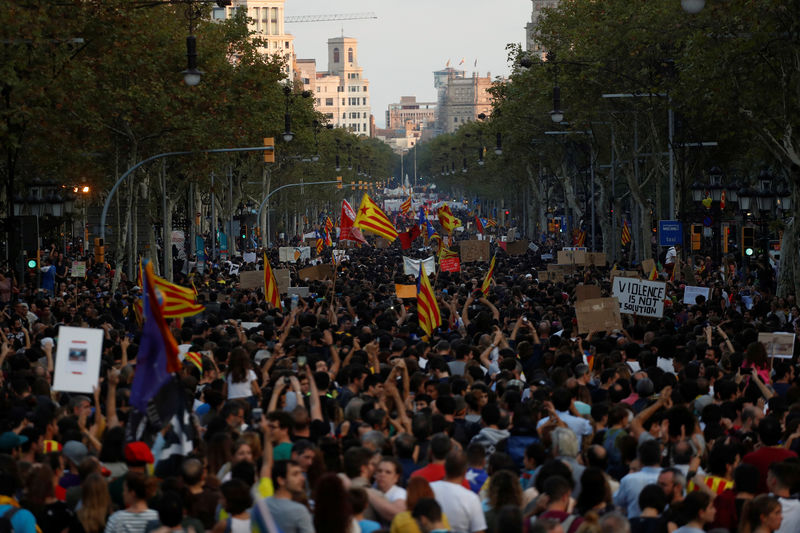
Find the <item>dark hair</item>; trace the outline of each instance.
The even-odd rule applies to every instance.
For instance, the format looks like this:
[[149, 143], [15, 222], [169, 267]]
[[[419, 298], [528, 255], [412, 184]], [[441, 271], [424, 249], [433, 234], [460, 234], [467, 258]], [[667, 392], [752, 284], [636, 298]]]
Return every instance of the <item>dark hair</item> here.
[[701, 491], [691, 491], [686, 497], [681, 504], [680, 509], [680, 514], [682, 515], [683, 523], [686, 523], [697, 518], [700, 512], [706, 509], [710, 504], [712, 500], [710, 495], [708, 493]]
[[473, 442], [469, 444], [466, 450], [468, 463], [472, 465], [482, 464], [485, 460], [486, 453], [485, 449], [483, 445], [477, 442]]
[[581, 483], [581, 491], [576, 502], [576, 506], [582, 514], [590, 510], [598, 504], [611, 502], [611, 492], [610, 487], [604, 473], [600, 468], [594, 467], [588, 467], [583, 472], [580, 479]]
[[417, 502], [412, 511], [412, 515], [414, 519], [418, 520], [422, 517], [426, 518], [430, 521], [435, 523], [436, 522], [441, 521], [442, 514], [441, 507], [435, 499], [431, 498], [422, 498]]
[[571, 469], [562, 461], [555, 459], [548, 459], [542, 466], [533, 484], [539, 493], [545, 492], [545, 481], [556, 476], [563, 478], [572, 488], [574, 482]]
[[148, 488], [147, 479], [143, 473], [139, 472], [128, 472], [125, 477], [125, 481], [124, 482], [129, 492], [133, 493], [138, 500], [146, 500], [148, 497]]
[[366, 491], [360, 487], [352, 487], [348, 489], [348, 495], [352, 508], [354, 514], [360, 514], [366, 509], [368, 502], [368, 497]]
[[736, 461], [736, 456], [739, 455], [739, 447], [734, 444], [730, 444], [719, 440], [712, 448], [709, 454], [708, 465], [708, 469], [711, 474], [717, 476], [725, 476], [727, 472], [727, 465], [733, 465]]
[[649, 484], [641, 491], [638, 498], [638, 502], [640, 509], [651, 508], [655, 509], [659, 514], [662, 513], [667, 504], [665, 492], [658, 484]]
[[796, 493], [800, 484], [800, 463], [795, 459], [791, 459], [780, 462], [771, 463], [768, 469], [768, 473], [772, 475], [781, 487], [789, 490], [792, 494]]
[[437, 433], [431, 438], [430, 445], [431, 454], [435, 460], [441, 460], [446, 458], [451, 449], [452, 444], [448, 435], [444, 433]]
[[356, 478], [360, 476], [362, 467], [368, 464], [373, 454], [371, 451], [366, 448], [357, 446], [348, 449], [343, 456], [343, 466], [345, 475], [351, 479]]
[[762, 494], [751, 500], [745, 502], [740, 517], [741, 522], [739, 531], [746, 533], [754, 531], [757, 527], [761, 525], [761, 516], [769, 514], [781, 505], [780, 501], [776, 498], [770, 495]]
[[467, 472], [467, 462], [466, 455], [461, 450], [452, 450], [447, 456], [445, 462], [445, 476], [452, 479], [462, 476]]
[[781, 422], [775, 417], [769, 414], [760, 420], [757, 430], [759, 438], [764, 446], [775, 446], [779, 444], [782, 435]]
[[342, 481], [336, 473], [326, 473], [320, 477], [314, 492], [315, 508], [313, 518], [315, 530], [333, 533], [346, 533], [350, 528], [353, 511], [350, 499]]
[[183, 506], [182, 499], [179, 493], [171, 490], [163, 492], [158, 501], [156, 507], [158, 512], [159, 520], [164, 527], [174, 528], [182, 523], [183, 515]]
[[287, 479], [288, 467], [289, 465], [296, 466], [300, 464], [293, 460], [280, 460], [274, 462], [271, 475], [274, 487], [277, 489], [280, 485], [279, 486], [278, 479], [280, 478]]
[[241, 514], [252, 506], [252, 498], [249, 487], [245, 482], [239, 479], [233, 479], [222, 484], [220, 489], [225, 500], [225, 510], [231, 515]]
[[551, 476], [544, 483], [544, 493], [548, 495], [550, 501], [554, 502], [559, 500], [572, 492], [572, 488], [569, 482], [561, 476]]
[[[757, 494], [759, 491], [758, 487], [760, 476], [758, 468], [754, 465], [747, 463], [741, 463], [736, 468], [733, 475], [734, 479], [734, 492], [745, 492], [751, 494]], [[780, 465], [780, 463], [773, 463], [770, 467], [770, 471], [774, 465]]]
[[570, 404], [571, 404], [572, 396], [568, 389], [561, 387], [554, 390], [552, 394], [552, 400], [553, 406], [555, 410], [564, 412], [569, 410]]
[[652, 466], [660, 464], [661, 456], [661, 450], [660, 443], [652, 438], [640, 444], [638, 448], [638, 454], [643, 466]]

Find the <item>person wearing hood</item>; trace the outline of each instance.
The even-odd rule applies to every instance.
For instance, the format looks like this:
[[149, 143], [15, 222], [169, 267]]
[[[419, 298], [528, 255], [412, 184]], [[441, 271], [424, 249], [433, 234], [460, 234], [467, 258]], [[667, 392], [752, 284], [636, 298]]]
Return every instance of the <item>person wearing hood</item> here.
[[472, 438], [471, 443], [478, 443], [484, 446], [487, 459], [495, 452], [498, 444], [509, 437], [510, 433], [506, 428], [508, 421], [507, 417], [503, 416], [499, 407], [496, 403], [488, 403], [481, 409], [481, 419], [484, 425], [480, 432]]

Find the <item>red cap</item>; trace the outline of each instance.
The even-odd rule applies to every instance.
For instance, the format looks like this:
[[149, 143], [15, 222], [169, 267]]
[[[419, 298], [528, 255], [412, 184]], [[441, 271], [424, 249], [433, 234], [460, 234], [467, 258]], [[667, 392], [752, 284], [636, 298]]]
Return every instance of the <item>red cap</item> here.
[[144, 442], [136, 441], [127, 444], [124, 449], [125, 459], [127, 463], [143, 463], [150, 464], [154, 463], [154, 458], [150, 449]]

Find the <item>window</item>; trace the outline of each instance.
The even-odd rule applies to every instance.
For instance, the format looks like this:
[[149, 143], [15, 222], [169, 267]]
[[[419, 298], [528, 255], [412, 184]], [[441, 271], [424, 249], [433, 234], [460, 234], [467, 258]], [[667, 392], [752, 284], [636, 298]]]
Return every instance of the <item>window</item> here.
[[340, 54], [339, 49], [338, 47], [333, 49], [333, 62], [335, 63], [339, 63], [340, 61]]
[[321, 99], [317, 98], [315, 100], [315, 104], [316, 106], [320, 106], [321, 102]]
[[332, 120], [334, 117], [333, 113], [327, 113], [326, 112], [325, 117]]
[[342, 116], [343, 119], [346, 119], [346, 113], [343, 113]]
[[458, 122], [458, 117], [453, 117], [454, 122]]
[[333, 106], [334, 104], [334, 99], [332, 98], [326, 98], [325, 103], [326, 106]]
[[343, 97], [341, 103], [343, 105], [345, 105], [345, 100]]
[[271, 10], [271, 16], [270, 33], [273, 35], [278, 35], [278, 8], [274, 6]]
[[261, 18], [260, 31], [264, 33], [268, 33], [269, 25], [269, 8], [261, 8]]
[[290, 48], [289, 41], [285, 41], [285, 49], [289, 49]]
[[366, 98], [362, 98], [362, 105], [367, 105], [367, 98], [365, 97]]
[[350, 48], [348, 50], [348, 61], [349, 63], [353, 63], [354, 61], [354, 55], [353, 50], [354, 49]]

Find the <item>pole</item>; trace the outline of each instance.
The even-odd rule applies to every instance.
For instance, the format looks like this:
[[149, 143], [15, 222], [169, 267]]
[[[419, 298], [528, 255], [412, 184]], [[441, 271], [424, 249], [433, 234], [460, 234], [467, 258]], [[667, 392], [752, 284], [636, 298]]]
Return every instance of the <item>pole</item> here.
[[669, 168], [669, 214], [670, 220], [675, 220], [675, 181], [673, 141], [674, 133], [674, 111], [673, 111], [671, 98], [668, 97], [669, 106], [668, 111], [668, 138]]
[[417, 184], [417, 161], [416, 154], [417, 148], [415, 143], [414, 150], [414, 186], [418, 185]]
[[405, 185], [404, 176], [404, 156], [405, 152], [401, 152], [401, 166], [400, 185], [401, 187]]
[[[260, 221], [262, 214], [264, 208], [267, 204], [270, 197], [281, 190], [289, 187], [306, 186], [310, 185], [327, 184], [339, 183], [338, 180], [328, 180], [326, 181], [285, 184], [269, 192], [265, 197], [261, 203], [259, 207], [257, 218]], [[269, 225], [269, 218], [267, 215], [267, 231], [270, 232]], [[269, 245], [269, 238], [268, 243]]]
[[168, 281], [172, 281], [171, 274], [171, 269], [168, 269], [167, 264], [168, 258], [167, 247], [171, 245], [171, 238], [168, 237], [167, 232], [167, 198], [165, 160], [162, 160], [161, 184], [162, 190], [162, 253], [163, 261], [162, 274]]
[[590, 154], [590, 164], [591, 186], [591, 232], [592, 252], [596, 252], [595, 208], [595, 179], [594, 156], [593, 145]]
[[211, 193], [210, 197], [211, 201], [211, 221], [210, 230], [211, 236], [211, 263], [213, 268], [213, 262], [216, 255], [216, 223], [215, 200], [215, 192], [214, 188], [215, 184], [215, 175], [213, 171], [211, 174]]
[[616, 248], [619, 243], [621, 246], [621, 237], [615, 241], [617, 233], [616, 230], [616, 214], [613, 213], [616, 198], [615, 193], [615, 152], [614, 148], [615, 138], [615, 131], [613, 122], [612, 121], [611, 130], [611, 168], [610, 172], [611, 184], [612, 210], [612, 214], [611, 221], [612, 225], [611, 250], [614, 260], [617, 260]]
[[[232, 258], [235, 246], [235, 236], [233, 230], [233, 190], [232, 169], [232, 165], [229, 164], [228, 173], [228, 206], [229, 210], [228, 225], [228, 256], [229, 260]], [[246, 238], [243, 244], [243, 246], [246, 246]]]

